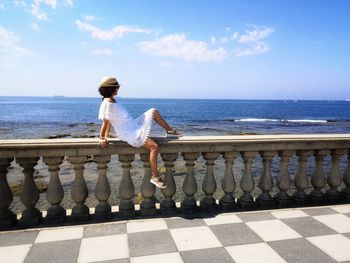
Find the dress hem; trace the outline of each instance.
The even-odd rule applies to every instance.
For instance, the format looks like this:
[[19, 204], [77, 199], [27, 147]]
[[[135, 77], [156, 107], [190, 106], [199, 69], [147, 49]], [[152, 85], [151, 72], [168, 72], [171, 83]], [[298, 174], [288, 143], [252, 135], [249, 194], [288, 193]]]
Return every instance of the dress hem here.
[[140, 148], [144, 145], [148, 138], [149, 138], [153, 122], [154, 113], [155, 109], [152, 109], [151, 114], [151, 118], [149, 122], [146, 127], [146, 129], [145, 136], [144, 136], [139, 144], [134, 145], [134, 147], [139, 148]]

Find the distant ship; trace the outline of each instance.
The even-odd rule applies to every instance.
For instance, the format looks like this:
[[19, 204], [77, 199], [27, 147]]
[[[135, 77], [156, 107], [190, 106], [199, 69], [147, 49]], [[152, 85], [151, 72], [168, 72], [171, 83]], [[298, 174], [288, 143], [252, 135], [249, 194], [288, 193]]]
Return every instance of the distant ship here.
[[66, 96], [61, 95], [54, 95], [53, 97], [58, 98], [62, 98]]
[[349, 102], [350, 100], [350, 98], [347, 98], [346, 101]]

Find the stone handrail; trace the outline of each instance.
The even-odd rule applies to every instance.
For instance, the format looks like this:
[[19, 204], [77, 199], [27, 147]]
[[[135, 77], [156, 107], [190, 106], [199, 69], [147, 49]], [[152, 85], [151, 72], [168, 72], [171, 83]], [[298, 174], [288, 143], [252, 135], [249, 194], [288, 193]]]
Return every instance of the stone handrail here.
[[[149, 181], [151, 172], [148, 152], [143, 148], [134, 148], [117, 139], [111, 139], [108, 148], [103, 149], [99, 148], [97, 139], [64, 139], [0, 140], [0, 229], [15, 226], [25, 227], [42, 223], [62, 222], [67, 219], [67, 212], [60, 204], [65, 195], [59, 177], [60, 165], [64, 157], [74, 166], [75, 178], [71, 186], [71, 197], [75, 204], [69, 218], [80, 221], [95, 219], [109, 219], [112, 215], [111, 205], [107, 201], [111, 193], [110, 187], [106, 174], [111, 155], [117, 155], [123, 170], [119, 187], [120, 201], [117, 215], [121, 218], [129, 218], [139, 214], [143, 216], [153, 216], [159, 214], [191, 214], [201, 211], [212, 212], [218, 210], [228, 211], [236, 209], [244, 210], [258, 208], [289, 207], [294, 205], [321, 204], [328, 202], [350, 202], [350, 153], [350, 134], [332, 134], [324, 135], [257, 135], [235, 136], [185, 136], [178, 139], [153, 138], [159, 145], [160, 155], [165, 165], [165, 177], [168, 187], [162, 191], [164, 198], [156, 207], [155, 188]], [[24, 179], [23, 188], [20, 194], [20, 200], [26, 207], [19, 217], [9, 209], [13, 196], [7, 180], [8, 168], [13, 160], [23, 168]], [[50, 176], [46, 197], [50, 206], [45, 216], [35, 207], [39, 197], [34, 178], [34, 167], [40, 157], [47, 166]], [[95, 196], [98, 202], [93, 215], [85, 203], [88, 193], [84, 177], [84, 166], [88, 158], [97, 164], [98, 174], [95, 191]], [[143, 162], [144, 178], [141, 186], [142, 200], [139, 211], [135, 212], [134, 197], [134, 186], [131, 176], [132, 163], [137, 153]], [[173, 200], [177, 190], [174, 180], [174, 164], [180, 153], [183, 158], [187, 169], [182, 185], [182, 190], [185, 196], [182, 200]], [[195, 198], [197, 187], [194, 169], [195, 163], [201, 155], [205, 161], [206, 169], [202, 185], [203, 196], [199, 204]], [[219, 201], [212, 196], [218, 187], [214, 174], [215, 161], [221, 155], [226, 162], [220, 186], [224, 193]], [[263, 160], [263, 170], [256, 187], [252, 172], [252, 164], [255, 157], [260, 155]], [[234, 160], [240, 156], [244, 161], [242, 175], [238, 182], [233, 173]], [[275, 181], [271, 174], [270, 166], [273, 157], [279, 157], [279, 174]], [[292, 179], [288, 167], [292, 156], [298, 156], [297, 172]], [[307, 161], [310, 156], [315, 156], [315, 167], [310, 179], [307, 173]], [[325, 156], [331, 156], [330, 173], [326, 176], [323, 169]], [[339, 167], [340, 159], [347, 155], [347, 169], [342, 175]], [[252, 192], [257, 186], [261, 193], [254, 199]], [[233, 194], [238, 187], [242, 193], [239, 197]], [[271, 191], [275, 184], [278, 190], [274, 195]], [[311, 193], [304, 191], [311, 186]], [[181, 202], [180, 206], [176, 205], [176, 201]], [[290, 194], [293, 186], [295, 190]]]

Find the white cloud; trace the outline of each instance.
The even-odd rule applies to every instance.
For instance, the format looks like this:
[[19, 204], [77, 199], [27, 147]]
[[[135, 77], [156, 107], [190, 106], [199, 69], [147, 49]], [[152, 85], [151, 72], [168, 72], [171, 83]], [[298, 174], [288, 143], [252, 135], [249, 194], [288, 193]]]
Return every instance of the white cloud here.
[[0, 11], [6, 10], [5, 9], [5, 5], [1, 3], [0, 4]]
[[30, 12], [32, 16], [34, 16], [36, 19], [41, 20], [48, 20], [47, 13], [42, 11], [42, 9], [41, 11], [39, 5], [32, 4], [32, 7]]
[[238, 32], [234, 32], [231, 37], [232, 40], [236, 40], [238, 38], [239, 34]]
[[34, 0], [34, 2], [40, 2], [49, 6], [53, 9], [56, 9], [57, 4], [57, 0]]
[[202, 62], [211, 61], [221, 61], [228, 56], [227, 51], [221, 47], [216, 49], [209, 49], [207, 43], [200, 41], [188, 40], [184, 34], [174, 34], [170, 35], [167, 35], [153, 41], [147, 41], [136, 44], [142, 52], [153, 55], [157, 56], [172, 57], [182, 59], [186, 61], [198, 61]]
[[42, 5], [51, 7], [51, 9], [55, 10], [57, 5], [57, 0], [34, 0], [32, 4], [31, 5], [31, 10], [30, 12], [36, 19], [41, 20], [48, 20], [48, 17], [46, 12], [42, 10]]
[[256, 54], [261, 54], [269, 51], [270, 49], [268, 45], [266, 43], [262, 42], [255, 42], [257, 43], [253, 43], [251, 46], [244, 48], [240, 47], [235, 50], [234, 53], [237, 56], [244, 56]]
[[266, 39], [275, 31], [274, 28], [266, 26], [262, 26], [247, 24], [250, 28], [250, 30], [245, 30], [243, 34], [238, 33], [237, 31], [233, 31], [229, 26], [224, 29], [227, 31], [225, 35], [221, 37], [217, 40], [213, 35], [211, 38], [211, 44], [215, 44], [219, 43], [226, 47], [233, 44], [236, 47], [230, 53], [230, 55], [241, 56], [245, 56], [264, 53], [270, 51], [270, 46], [266, 43]]
[[240, 35], [238, 39], [238, 42], [241, 43], [255, 43], [264, 39], [271, 35], [274, 31], [274, 29], [270, 27], [252, 25], [252, 27], [256, 30], [248, 31], [250, 30], [245, 30], [246, 35]]
[[111, 50], [112, 49], [106, 48], [102, 49], [94, 49], [96, 50], [92, 51], [92, 54], [97, 55], [111, 55], [115, 53]]
[[30, 2], [31, 1], [17, 0], [13, 0], [14, 4], [22, 8], [28, 13], [38, 20], [47, 21], [49, 20], [47, 11], [50, 10], [56, 10], [58, 4], [62, 4], [66, 6], [72, 6], [73, 4], [73, 0], [34, 0]]
[[84, 20], [89, 21], [93, 21], [97, 20], [97, 17], [90, 15], [84, 15], [83, 18]]
[[32, 29], [37, 31], [38, 29], [39, 31], [39, 27], [38, 24], [34, 23], [32, 23], [31, 26]]
[[108, 41], [111, 41], [115, 39], [119, 39], [123, 37], [129, 33], [146, 33], [146, 34], [150, 33], [150, 31], [139, 27], [131, 26], [123, 25], [125, 26], [117, 26], [112, 28], [108, 30], [103, 30], [95, 26], [85, 22], [79, 21], [81, 20], [76, 20], [76, 24], [79, 29], [84, 32], [88, 32], [92, 35], [90, 36], [97, 39]]
[[272, 27], [252, 25], [250, 25], [254, 30], [245, 30], [245, 34], [241, 35], [236, 32], [231, 36], [232, 40], [236, 40], [241, 45], [232, 52], [237, 56], [245, 56], [264, 53], [270, 51], [270, 47], [264, 40], [271, 35], [275, 31]]
[[1, 26], [0, 27], [0, 56], [3, 55], [14, 57], [21, 57], [29, 55], [32, 55], [32, 52], [24, 48], [19, 45], [20, 40], [18, 36], [13, 32], [12, 32]]

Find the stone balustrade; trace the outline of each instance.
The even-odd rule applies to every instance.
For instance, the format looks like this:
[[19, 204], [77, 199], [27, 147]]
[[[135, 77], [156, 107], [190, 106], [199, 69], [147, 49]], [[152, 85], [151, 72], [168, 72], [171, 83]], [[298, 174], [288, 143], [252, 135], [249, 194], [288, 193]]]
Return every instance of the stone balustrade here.
[[[346, 134], [330, 135], [285, 135], [233, 136], [187, 136], [177, 139], [154, 138], [159, 144], [160, 158], [164, 161], [166, 188], [161, 190], [162, 198], [155, 199], [156, 188], [149, 180], [151, 173], [148, 153], [144, 148], [136, 149], [117, 139], [112, 139], [108, 148], [102, 149], [98, 147], [97, 139], [13, 140], [0, 140], [0, 229], [14, 226], [25, 227], [41, 224], [60, 223], [68, 219], [76, 221], [101, 220], [108, 220], [114, 215], [121, 218], [131, 218], [137, 216], [154, 216], [158, 214], [171, 215], [179, 213], [186, 214], [193, 214], [201, 211], [208, 212], [296, 206], [297, 205], [316, 205], [328, 203], [350, 202], [350, 172], [349, 163], [350, 135]], [[20, 200], [25, 207], [19, 216], [9, 208], [14, 199], [8, 183], [8, 168], [13, 160], [23, 168], [23, 187], [20, 194]], [[34, 180], [34, 167], [40, 158], [48, 166], [49, 180], [46, 196], [49, 207], [45, 215], [35, 207], [40, 196]], [[107, 175], [108, 165], [113, 155], [117, 155], [123, 173], [114, 175], [121, 177], [119, 188], [120, 199], [118, 212], [113, 213], [108, 200], [111, 194], [111, 189]], [[69, 216], [61, 204], [65, 194], [59, 177], [60, 165], [65, 158], [74, 166], [75, 177], [71, 186], [71, 198], [75, 204]], [[88, 160], [96, 163], [98, 175], [94, 194], [97, 202], [92, 215], [86, 203], [88, 191], [84, 177], [84, 165]], [[131, 172], [135, 156], [139, 156], [143, 164], [144, 175], [140, 190], [142, 198], [139, 209], [135, 210], [134, 198], [135, 190]], [[186, 173], [182, 179], [182, 187], [177, 186], [174, 179], [174, 162], [183, 157]], [[197, 184], [195, 166], [199, 158], [203, 159], [205, 167], [201, 186]], [[262, 168], [259, 177], [253, 176], [253, 163], [258, 155], [262, 160]], [[234, 175], [234, 162], [236, 158], [243, 158], [241, 175]], [[215, 174], [215, 161], [219, 158], [224, 159], [224, 168], [220, 175]], [[273, 177], [271, 171], [272, 160], [278, 160], [278, 176]], [[296, 173], [292, 175], [289, 168], [291, 158], [297, 158]], [[308, 174], [308, 159], [313, 156], [314, 160], [312, 174]], [[330, 158], [329, 172], [325, 173], [325, 157]], [[182, 200], [174, 200], [174, 196], [177, 191], [182, 191]], [[214, 197], [217, 188], [221, 189], [223, 194], [219, 199]], [[344, 162], [347, 168], [341, 171], [339, 162]], [[201, 198], [196, 200], [199, 191]]]

